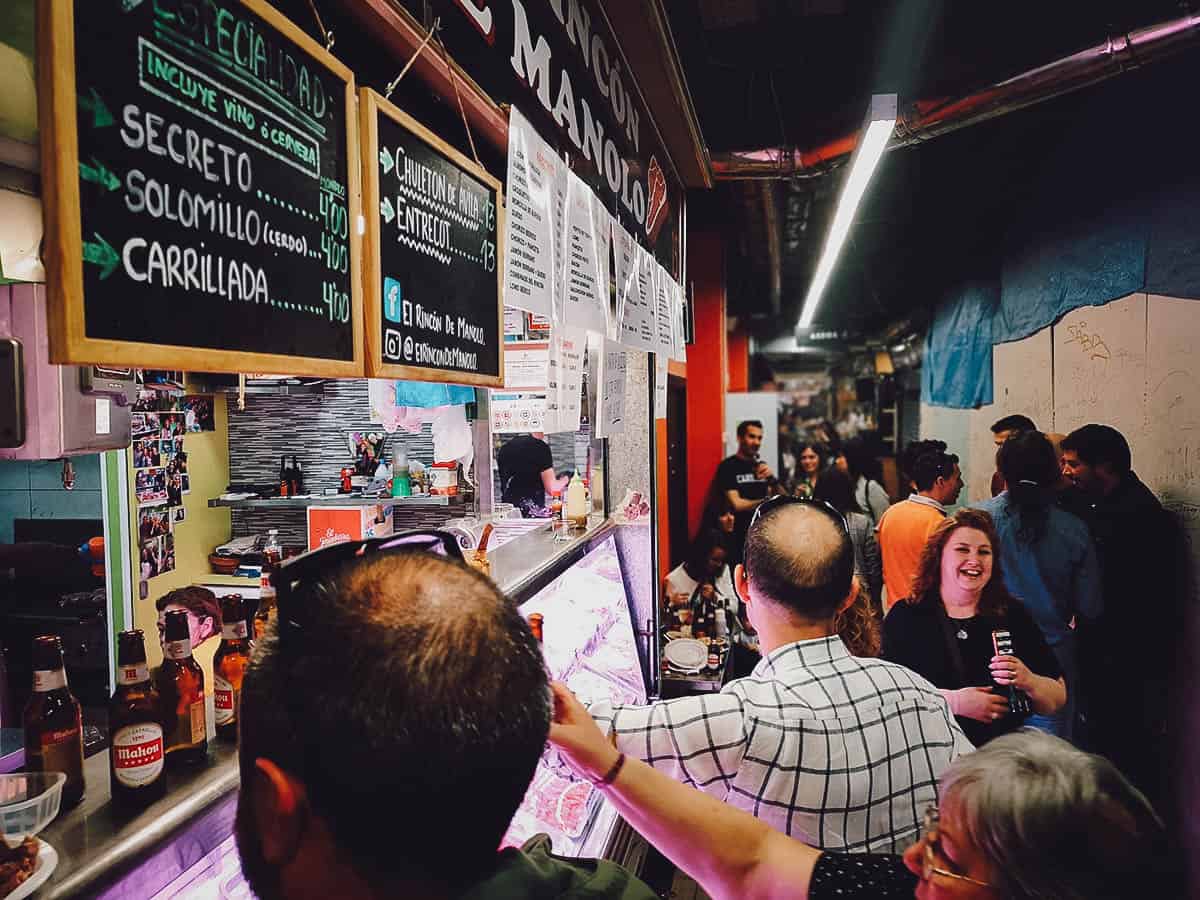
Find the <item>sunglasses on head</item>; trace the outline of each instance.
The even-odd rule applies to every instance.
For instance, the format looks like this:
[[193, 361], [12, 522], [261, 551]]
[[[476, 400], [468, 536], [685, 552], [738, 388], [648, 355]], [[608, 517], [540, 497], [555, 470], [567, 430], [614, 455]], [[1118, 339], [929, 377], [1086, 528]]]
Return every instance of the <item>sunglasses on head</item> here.
[[345, 563], [376, 554], [425, 552], [462, 562], [464, 557], [456, 537], [451, 533], [436, 529], [407, 530], [390, 536], [338, 543], [317, 549], [285, 561], [271, 578], [276, 590], [276, 602], [279, 618], [279, 634], [303, 630], [305, 611], [297, 596]]
[[845, 517], [826, 501], [808, 497], [799, 497], [783, 495], [777, 495], [766, 499], [757, 506], [751, 518], [749, 527], [753, 528], [763, 515], [765, 511], [791, 504], [801, 504], [814, 508], [831, 518], [845, 534], [849, 535], [849, 528]]

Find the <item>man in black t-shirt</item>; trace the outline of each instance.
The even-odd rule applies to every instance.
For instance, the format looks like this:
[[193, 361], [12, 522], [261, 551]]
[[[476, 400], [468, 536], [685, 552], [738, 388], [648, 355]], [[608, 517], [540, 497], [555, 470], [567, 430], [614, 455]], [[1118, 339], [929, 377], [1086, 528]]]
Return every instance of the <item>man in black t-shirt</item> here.
[[502, 446], [497, 456], [497, 461], [502, 489], [501, 498], [503, 502], [511, 503], [521, 511], [523, 517], [534, 517], [535, 511], [545, 507], [545, 495], [565, 489], [569, 479], [565, 476], [556, 479], [551, 451], [541, 432], [528, 435], [518, 435]]
[[735, 513], [735, 523], [728, 550], [731, 567], [742, 561], [743, 545], [753, 512], [761, 502], [769, 496], [780, 492], [778, 481], [768, 465], [758, 459], [763, 436], [763, 424], [755, 419], [740, 422], [737, 428], [738, 452], [720, 462], [716, 474], [717, 487], [728, 499]]

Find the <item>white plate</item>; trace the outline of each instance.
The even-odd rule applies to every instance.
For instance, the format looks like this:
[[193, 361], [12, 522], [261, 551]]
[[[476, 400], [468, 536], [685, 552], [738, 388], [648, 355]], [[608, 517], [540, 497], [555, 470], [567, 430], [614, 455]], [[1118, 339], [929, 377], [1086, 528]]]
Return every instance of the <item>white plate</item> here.
[[12, 892], [5, 896], [2, 900], [21, 900], [31, 895], [43, 885], [50, 877], [59, 863], [59, 858], [57, 852], [50, 844], [38, 838], [39, 852], [34, 872], [26, 881], [21, 884]]
[[682, 638], [669, 642], [663, 649], [663, 657], [672, 667], [686, 671], [697, 671], [707, 665], [708, 648], [702, 641], [690, 638]]

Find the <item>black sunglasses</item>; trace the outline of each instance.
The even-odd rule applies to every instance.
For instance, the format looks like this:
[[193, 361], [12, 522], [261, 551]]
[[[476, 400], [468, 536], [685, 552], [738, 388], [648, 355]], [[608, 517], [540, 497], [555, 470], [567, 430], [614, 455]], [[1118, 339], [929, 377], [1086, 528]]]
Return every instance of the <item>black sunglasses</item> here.
[[458, 561], [464, 561], [462, 550], [454, 534], [436, 529], [403, 531], [392, 536], [337, 543], [286, 560], [271, 577], [276, 590], [276, 602], [279, 618], [279, 632], [281, 636], [290, 631], [302, 631], [304, 627], [302, 604], [295, 603], [296, 596], [316, 583], [323, 577], [343, 564], [357, 558], [380, 553], [428, 552]]
[[753, 528], [766, 510], [790, 504], [800, 504], [812, 507], [829, 516], [841, 529], [845, 534], [849, 535], [849, 528], [845, 517], [826, 501], [808, 497], [802, 497], [783, 495], [777, 495], [766, 499], [757, 506], [751, 518], [749, 528]]

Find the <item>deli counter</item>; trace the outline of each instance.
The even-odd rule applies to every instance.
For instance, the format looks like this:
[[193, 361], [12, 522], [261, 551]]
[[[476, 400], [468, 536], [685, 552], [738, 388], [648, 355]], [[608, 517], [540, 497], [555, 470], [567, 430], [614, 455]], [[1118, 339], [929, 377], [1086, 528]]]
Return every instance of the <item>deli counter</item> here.
[[[526, 615], [542, 613], [545, 660], [551, 676], [568, 684], [584, 701], [605, 698], [627, 703], [643, 703], [656, 689], [655, 601], [651, 573], [652, 536], [647, 524], [620, 525], [598, 516], [567, 539], [548, 524], [529, 529], [489, 553], [492, 578]], [[119, 817], [108, 802], [107, 752], [86, 760], [87, 797], [81, 806], [62, 815], [39, 836], [57, 850], [59, 864], [35, 898], [82, 896], [119, 900], [178, 897], [199, 898], [252, 898], [242, 877], [232, 831], [239, 781], [235, 747], [213, 741], [209, 765], [191, 774], [170, 776], [167, 796], [132, 817]], [[577, 779], [549, 745], [504, 840], [504, 846], [519, 845], [538, 832], [550, 834], [554, 852], [570, 856], [607, 858], [638, 872], [646, 854], [646, 844], [586, 780]]]

